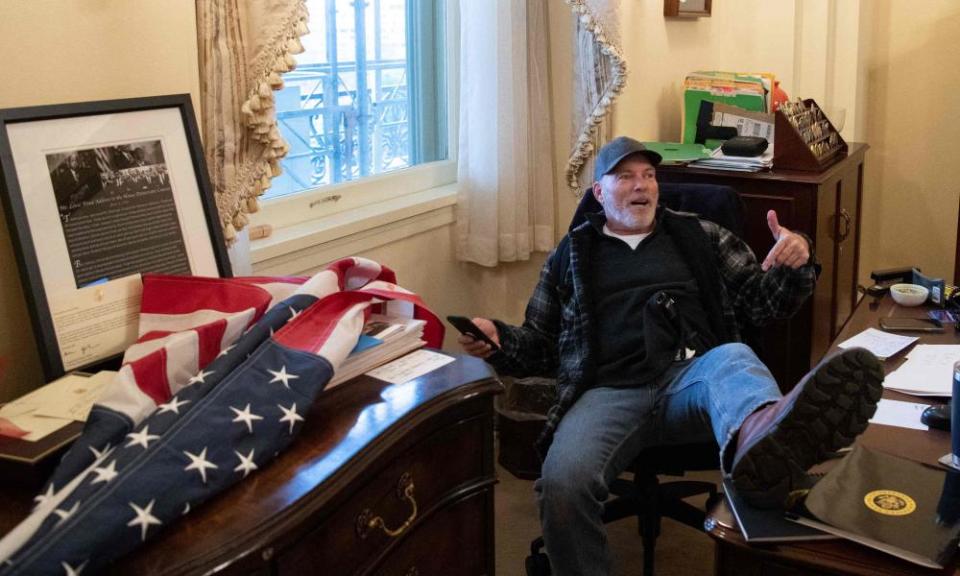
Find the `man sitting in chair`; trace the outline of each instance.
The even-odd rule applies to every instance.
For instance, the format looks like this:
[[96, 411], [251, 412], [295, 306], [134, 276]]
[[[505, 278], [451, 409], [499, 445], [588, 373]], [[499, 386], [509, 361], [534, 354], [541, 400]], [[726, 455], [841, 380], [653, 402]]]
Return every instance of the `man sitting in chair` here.
[[702, 442], [714, 437], [721, 449], [720, 464], [744, 498], [757, 507], [780, 507], [789, 491], [803, 482], [804, 472], [830, 452], [849, 444], [866, 427], [882, 391], [883, 370], [875, 357], [863, 349], [846, 350], [819, 363], [785, 398], [770, 372], [749, 347], [739, 342], [741, 322], [759, 325], [794, 314], [813, 291], [816, 275], [808, 238], [780, 226], [772, 209], [766, 219], [776, 242], [761, 264], [743, 241], [722, 227], [692, 215], [658, 207], [657, 154], [631, 138], [619, 137], [606, 144], [597, 155], [593, 193], [604, 209], [567, 234], [545, 263], [521, 327], [477, 317], [474, 321], [500, 348], [463, 335], [458, 340], [467, 353], [488, 360], [501, 374], [556, 376], [557, 402], [550, 410], [537, 448], [546, 456], [536, 488], [546, 549], [555, 575], [608, 575], [611, 564], [601, 512], [610, 484], [645, 447]]

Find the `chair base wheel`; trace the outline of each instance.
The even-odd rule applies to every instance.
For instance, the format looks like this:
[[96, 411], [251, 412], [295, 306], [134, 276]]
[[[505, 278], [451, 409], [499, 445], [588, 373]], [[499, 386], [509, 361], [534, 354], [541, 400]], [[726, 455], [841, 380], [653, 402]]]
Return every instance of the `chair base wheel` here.
[[551, 570], [549, 560], [545, 553], [534, 553], [527, 557], [525, 562], [526, 572], [526, 576], [550, 576]]

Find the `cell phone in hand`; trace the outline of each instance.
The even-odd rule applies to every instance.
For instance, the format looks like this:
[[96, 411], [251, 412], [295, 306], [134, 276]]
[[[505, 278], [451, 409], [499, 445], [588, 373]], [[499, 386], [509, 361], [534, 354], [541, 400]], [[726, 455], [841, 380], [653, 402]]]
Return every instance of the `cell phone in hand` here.
[[491, 339], [477, 326], [467, 317], [453, 315], [449, 315], [446, 320], [459, 331], [463, 334], [470, 336], [477, 340], [485, 342], [495, 349], [499, 349], [499, 346]]

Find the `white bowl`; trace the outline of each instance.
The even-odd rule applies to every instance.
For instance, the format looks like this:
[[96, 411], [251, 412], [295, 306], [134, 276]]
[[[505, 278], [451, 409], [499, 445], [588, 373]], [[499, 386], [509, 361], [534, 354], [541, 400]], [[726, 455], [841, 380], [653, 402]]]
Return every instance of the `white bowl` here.
[[890, 292], [895, 302], [903, 306], [911, 307], [923, 304], [927, 299], [929, 292], [926, 287], [914, 284], [895, 284], [890, 287]]

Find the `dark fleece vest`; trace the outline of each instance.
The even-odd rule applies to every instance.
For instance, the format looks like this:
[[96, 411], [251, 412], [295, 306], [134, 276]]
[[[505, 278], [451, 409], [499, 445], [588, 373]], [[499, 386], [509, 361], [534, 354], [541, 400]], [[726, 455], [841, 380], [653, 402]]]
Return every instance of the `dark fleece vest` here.
[[[636, 383], [641, 384], [660, 375], [676, 357], [677, 350], [684, 346], [694, 350], [699, 355], [717, 345], [735, 340], [725, 329], [720, 291], [721, 279], [714, 250], [697, 217], [665, 210], [660, 207], [657, 216], [658, 232], [668, 235], [687, 264], [700, 292], [700, 302], [709, 327], [709, 338], [703, 339], [704, 335], [690, 329], [682, 319], [674, 316], [680, 310], [673, 309], [655, 294], [648, 300], [643, 313], [644, 338], [647, 351], [642, 370], [644, 377]], [[602, 214], [589, 214], [588, 218], [595, 229], [586, 231], [589, 240], [583, 244], [589, 249], [589, 258], [596, 254], [596, 242], [603, 240], [595, 236], [599, 234], [604, 220]], [[591, 340], [587, 362], [589, 376], [586, 381], [596, 382], [596, 352], [598, 348], [597, 340], [601, 336], [595, 328], [589, 336]], [[569, 261], [569, 245], [563, 241], [558, 249], [563, 257], [554, 259], [556, 278], [564, 278]], [[595, 302], [597, 295], [592, 293], [590, 300]]]

